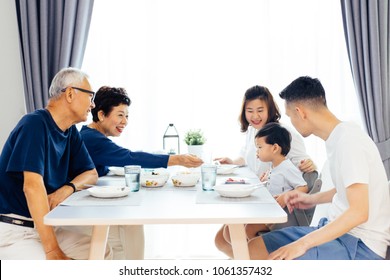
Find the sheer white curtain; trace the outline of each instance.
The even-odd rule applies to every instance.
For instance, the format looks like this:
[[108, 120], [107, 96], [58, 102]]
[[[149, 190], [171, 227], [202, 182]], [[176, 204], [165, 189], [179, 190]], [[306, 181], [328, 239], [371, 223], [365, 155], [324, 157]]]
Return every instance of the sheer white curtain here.
[[[112, 140], [133, 150], [157, 151], [162, 149], [162, 136], [169, 123], [174, 123], [182, 139], [186, 130], [201, 128], [207, 138], [208, 151], [212, 151], [212, 156], [236, 156], [243, 142], [243, 137], [239, 130], [238, 118], [242, 97], [246, 89], [256, 84], [267, 86], [274, 95], [284, 114], [284, 107], [277, 94], [297, 76], [308, 75], [319, 78], [325, 87], [329, 106], [341, 119], [361, 122], [349, 67], [344, 39], [339, 0], [333, 0], [242, 0], [238, 1], [210, 0], [187, 1], [179, 0], [111, 1], [97, 0], [95, 2], [88, 43], [82, 68], [89, 73], [95, 88], [106, 85], [126, 88], [133, 102], [130, 108], [130, 122], [122, 137]], [[206, 254], [215, 255], [213, 244], [214, 229], [198, 231], [191, 227], [185, 228], [185, 236], [175, 249], [171, 247], [172, 242], [156, 241], [158, 230], [152, 226], [154, 239], [147, 239], [147, 246], [151, 246], [154, 256], [159, 252], [183, 257], [187, 254]], [[305, 141], [309, 155], [314, 159], [320, 168], [325, 158], [323, 142], [309, 136]], [[203, 234], [208, 243], [194, 244], [200, 238], [191, 237], [192, 232], [197, 235]], [[175, 232], [179, 226], [165, 226]], [[288, 117], [282, 116], [282, 122], [289, 123]], [[186, 152], [185, 144], [181, 142], [182, 152]]]

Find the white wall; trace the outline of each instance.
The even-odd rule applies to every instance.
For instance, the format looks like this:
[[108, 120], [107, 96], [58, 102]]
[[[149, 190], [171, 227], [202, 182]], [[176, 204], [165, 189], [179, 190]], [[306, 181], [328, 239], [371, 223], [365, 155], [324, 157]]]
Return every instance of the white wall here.
[[0, 36], [1, 40], [0, 49], [0, 60], [1, 64], [0, 71], [0, 101], [0, 152], [10, 132], [16, 124], [20, 117], [25, 114], [24, 92], [23, 85], [21, 65], [19, 46], [19, 39], [15, 4], [15, 0], [2, 0], [0, 3]]

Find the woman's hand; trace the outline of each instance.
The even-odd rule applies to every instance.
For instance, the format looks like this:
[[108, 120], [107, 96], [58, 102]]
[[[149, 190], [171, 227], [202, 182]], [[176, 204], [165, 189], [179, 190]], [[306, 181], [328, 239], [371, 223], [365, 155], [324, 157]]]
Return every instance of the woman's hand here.
[[221, 164], [233, 164], [233, 160], [227, 157], [223, 157], [219, 158], [215, 158], [214, 161], [217, 161]]
[[316, 168], [316, 167], [314, 163], [311, 159], [306, 159], [301, 161], [299, 166], [298, 166], [301, 172], [311, 172], [317, 169]]

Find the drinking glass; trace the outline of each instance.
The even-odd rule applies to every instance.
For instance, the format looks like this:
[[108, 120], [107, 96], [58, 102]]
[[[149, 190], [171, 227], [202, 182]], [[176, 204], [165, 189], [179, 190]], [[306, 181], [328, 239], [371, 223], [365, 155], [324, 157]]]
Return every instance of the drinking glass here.
[[217, 166], [214, 164], [205, 164], [201, 166], [202, 187], [202, 189], [205, 191], [213, 191], [213, 187], [214, 187], [216, 183], [217, 171]]
[[141, 166], [137, 165], [128, 165], [124, 167], [124, 171], [125, 175], [126, 186], [130, 188], [131, 192], [138, 192], [140, 188], [140, 180]]

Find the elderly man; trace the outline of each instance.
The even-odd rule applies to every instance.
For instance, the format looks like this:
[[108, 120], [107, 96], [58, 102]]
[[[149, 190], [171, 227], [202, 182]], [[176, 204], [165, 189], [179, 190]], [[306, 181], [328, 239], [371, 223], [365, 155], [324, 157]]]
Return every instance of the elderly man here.
[[[43, 223], [44, 216], [53, 208], [85, 184], [95, 184], [98, 178], [94, 165], [74, 124], [85, 121], [94, 104], [95, 93], [91, 90], [87, 75], [79, 70], [72, 68], [61, 69], [54, 78], [49, 90], [50, 98], [47, 107], [26, 115], [22, 118], [11, 133], [3, 148], [0, 160], [0, 259], [84, 259], [88, 256], [90, 240], [89, 236], [70, 231], [65, 228], [54, 228]], [[111, 250], [107, 249], [106, 257], [111, 258]]]

